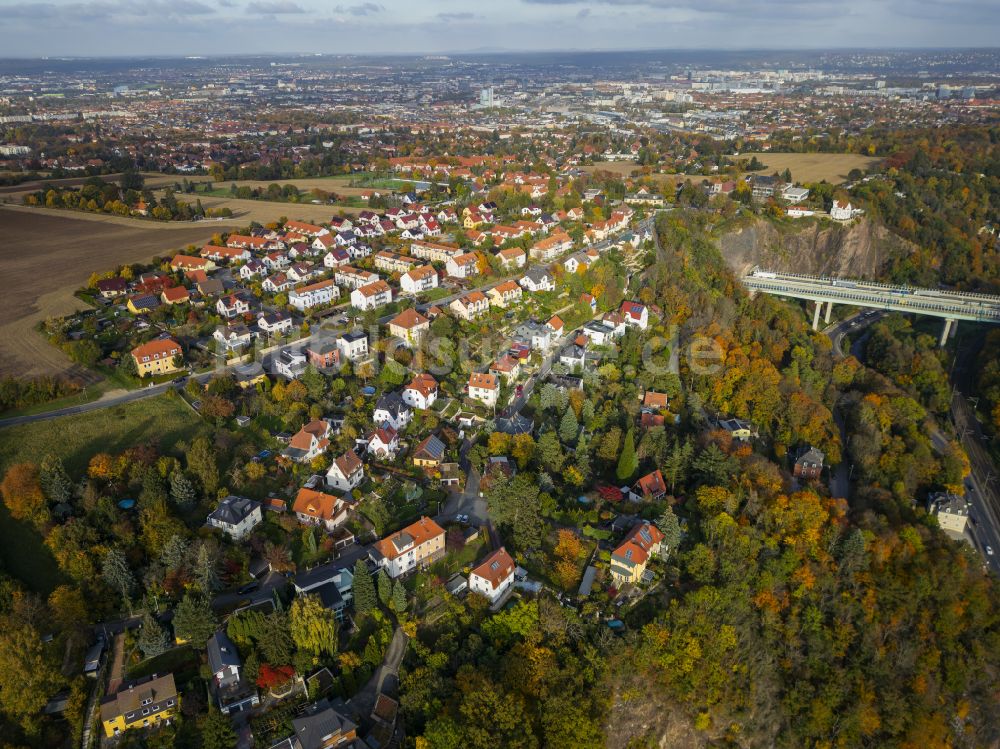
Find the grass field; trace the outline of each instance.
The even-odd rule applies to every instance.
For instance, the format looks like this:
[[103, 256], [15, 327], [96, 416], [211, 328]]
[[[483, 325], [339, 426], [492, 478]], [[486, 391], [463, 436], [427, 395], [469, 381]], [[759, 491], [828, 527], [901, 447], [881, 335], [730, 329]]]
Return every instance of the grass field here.
[[[72, 294], [86, 282], [91, 273], [114, 269], [115, 265], [146, 261], [157, 255], [167, 255], [187, 244], [202, 244], [223, 226], [213, 222], [198, 225], [156, 222], [40, 208], [0, 208], [0, 258], [7, 286], [0, 303], [0, 374], [32, 375], [65, 373], [83, 375], [62, 353], [42, 338], [35, 330], [36, 323], [49, 317], [66, 315], [86, 306]], [[238, 224], [234, 221], [224, 225], [230, 229]]]
[[[206, 222], [205, 226], [223, 228], [231, 226], [233, 222], [243, 225], [253, 221], [263, 224], [274, 222], [283, 217], [311, 222], [328, 222], [332, 216], [342, 211], [352, 215], [360, 212], [361, 208], [332, 205], [316, 205], [308, 203], [294, 203], [272, 202], [261, 200], [248, 200], [199, 194], [184, 196], [193, 203], [196, 196], [205, 208], [229, 208], [233, 213], [233, 218], [221, 223]], [[212, 227], [209, 232], [219, 230]]]
[[0, 475], [12, 464], [23, 461], [40, 461], [47, 453], [62, 458], [69, 473], [76, 478], [84, 471], [91, 457], [98, 452], [117, 453], [134, 444], [151, 443], [168, 452], [177, 441], [190, 439], [204, 424], [178, 397], [165, 395], [85, 413], [62, 417], [57, 420], [17, 425], [0, 430]]
[[635, 173], [639, 173], [642, 168], [636, 161], [612, 161], [610, 162], [596, 162], [592, 165], [580, 166], [581, 170], [591, 174], [598, 171], [603, 171], [610, 172], [621, 177], [628, 177]]
[[880, 162], [880, 158], [851, 154], [809, 153], [765, 153], [763, 154], [744, 154], [748, 159], [755, 155], [766, 167], [766, 173], [779, 172], [789, 169], [794, 181], [802, 183], [825, 181], [836, 184], [846, 181], [848, 173], [855, 168], [863, 171], [873, 164]]

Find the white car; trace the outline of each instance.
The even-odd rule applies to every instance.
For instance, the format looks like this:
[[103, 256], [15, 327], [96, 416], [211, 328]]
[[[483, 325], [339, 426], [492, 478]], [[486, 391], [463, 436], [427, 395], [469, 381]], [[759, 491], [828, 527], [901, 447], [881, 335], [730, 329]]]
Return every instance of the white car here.
[[988, 555], [992, 556], [994, 552], [993, 551], [991, 546], [987, 545], [985, 548]]

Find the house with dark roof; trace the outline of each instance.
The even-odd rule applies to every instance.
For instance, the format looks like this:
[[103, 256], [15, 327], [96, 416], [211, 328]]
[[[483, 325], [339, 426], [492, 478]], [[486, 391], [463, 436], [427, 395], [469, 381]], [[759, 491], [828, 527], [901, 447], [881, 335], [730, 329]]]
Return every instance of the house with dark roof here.
[[434, 434], [431, 434], [418, 443], [414, 449], [411, 458], [414, 465], [421, 467], [436, 467], [444, 460], [446, 449], [444, 442]]
[[380, 396], [373, 413], [373, 420], [375, 424], [381, 426], [388, 422], [397, 432], [403, 430], [409, 423], [413, 414], [412, 409], [404, 400], [401, 391], [394, 391]]
[[807, 446], [800, 449], [797, 454], [794, 462], [793, 471], [793, 475], [797, 477], [809, 480], [818, 479], [822, 472], [824, 466], [825, 456], [823, 452], [816, 448], [811, 446]]
[[334, 708], [328, 699], [323, 699], [306, 708], [298, 717], [292, 719], [293, 735], [273, 745], [269, 749], [331, 749], [335, 747], [341, 747], [345, 749], [356, 746], [357, 732], [357, 725]]
[[211, 685], [211, 690], [221, 712], [226, 715], [238, 712], [248, 711], [259, 704], [259, 696], [255, 686], [242, 678], [243, 665], [237, 649], [224, 631], [216, 631], [208, 640], [206, 647], [208, 665], [213, 675]]
[[235, 539], [242, 539], [258, 524], [262, 521], [261, 504], [248, 498], [230, 495], [219, 502], [218, 506], [208, 517], [207, 524], [213, 527], [218, 528]]

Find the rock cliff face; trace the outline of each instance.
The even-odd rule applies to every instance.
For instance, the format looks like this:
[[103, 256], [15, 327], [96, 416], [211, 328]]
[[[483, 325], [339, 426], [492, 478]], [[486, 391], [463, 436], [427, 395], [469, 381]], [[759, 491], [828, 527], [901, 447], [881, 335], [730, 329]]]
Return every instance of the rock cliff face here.
[[841, 277], [874, 279], [882, 277], [886, 263], [891, 256], [908, 255], [915, 249], [910, 243], [894, 234], [881, 224], [865, 219], [844, 225], [817, 221], [810, 221], [799, 226], [777, 228], [775, 224], [763, 219], [759, 219], [750, 225], [723, 235], [719, 242], [723, 256], [736, 273], [743, 274], [755, 265], [765, 270]]

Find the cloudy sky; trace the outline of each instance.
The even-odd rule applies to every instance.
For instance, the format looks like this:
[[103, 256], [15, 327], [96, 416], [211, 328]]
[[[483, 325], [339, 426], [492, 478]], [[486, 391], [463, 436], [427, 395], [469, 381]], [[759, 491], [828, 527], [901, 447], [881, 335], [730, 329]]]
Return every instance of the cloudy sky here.
[[1000, 0], [844, 0], [822, 3], [788, 0], [507, 0], [485, 3], [454, 0], [387, 0], [339, 4], [317, 0], [0, 0], [3, 35], [0, 56], [34, 57], [51, 55], [186, 55], [307, 52], [342, 53], [427, 53], [483, 50], [652, 49], [677, 48], [740, 49], [778, 48], [995, 46], [1000, 22]]

